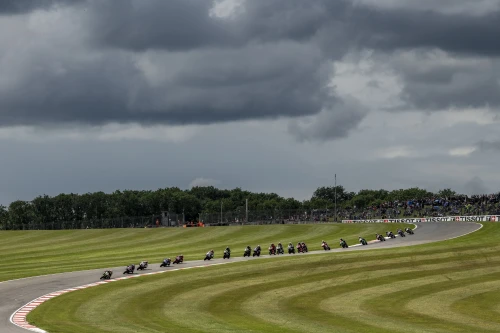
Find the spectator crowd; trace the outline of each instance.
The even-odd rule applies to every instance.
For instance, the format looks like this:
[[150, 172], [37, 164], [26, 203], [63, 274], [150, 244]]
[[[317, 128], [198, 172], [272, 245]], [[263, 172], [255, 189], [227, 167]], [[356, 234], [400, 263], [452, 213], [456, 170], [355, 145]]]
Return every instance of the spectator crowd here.
[[374, 206], [363, 208], [354, 207], [340, 210], [338, 214], [342, 219], [356, 220], [363, 219], [383, 219], [409, 217], [427, 217], [460, 216], [495, 215], [500, 215], [500, 194], [491, 194], [489, 195], [475, 195], [471, 196], [461, 195], [443, 198], [439, 197], [431, 197], [423, 199], [403, 201], [398, 201], [384, 202], [378, 206]]

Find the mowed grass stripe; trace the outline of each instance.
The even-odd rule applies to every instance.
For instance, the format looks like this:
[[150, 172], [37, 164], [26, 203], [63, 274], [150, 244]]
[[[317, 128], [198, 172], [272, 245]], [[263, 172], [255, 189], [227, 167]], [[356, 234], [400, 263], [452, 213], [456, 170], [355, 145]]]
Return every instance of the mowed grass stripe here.
[[[406, 307], [414, 312], [433, 316], [440, 319], [468, 325], [474, 325], [484, 329], [500, 331], [500, 318], [497, 313], [493, 316], [483, 316], [483, 309], [479, 311], [475, 308], [475, 304], [482, 304], [486, 301], [485, 294], [488, 291], [492, 296], [496, 296], [498, 301], [500, 286], [500, 279], [484, 280], [485, 276], [482, 274], [476, 274], [476, 278], [464, 281], [460, 280], [456, 285], [451, 284], [434, 293], [426, 295], [425, 294], [409, 302]], [[439, 312], [429, 310], [429, 303], [435, 308], [440, 308]], [[475, 299], [481, 300], [476, 303], [472, 302]], [[490, 324], [486, 326], [483, 326], [486, 322]], [[491, 301], [487, 302], [491, 307]], [[481, 315], [476, 316], [477, 312]]]
[[491, 287], [490, 283], [482, 284], [477, 286], [473, 286], [470, 292], [467, 288], [465, 297], [462, 298], [452, 303], [450, 307], [451, 310], [458, 314], [471, 317], [485, 321], [490, 321], [500, 323], [500, 286], [497, 281], [493, 281]]
[[[246, 262], [224, 266], [174, 272], [122, 281], [63, 295], [44, 304], [27, 317], [33, 323], [52, 332], [270, 332], [494, 332], [500, 331], [498, 320], [492, 319], [499, 306], [492, 297], [482, 297], [487, 291], [494, 293], [499, 291], [497, 283], [500, 279], [500, 225], [486, 223], [483, 229], [463, 238], [415, 247], [339, 253], [314, 256], [293, 256]], [[491, 312], [468, 321], [467, 311], [478, 311], [487, 307]], [[462, 300], [454, 291], [462, 288], [466, 291]], [[454, 322], [448, 314], [464, 317]], [[473, 294], [474, 286], [478, 286], [479, 294]], [[466, 302], [471, 296], [475, 302]]]
[[[350, 244], [357, 243], [358, 234], [371, 240], [376, 232], [382, 233], [388, 225], [365, 225], [324, 224], [320, 225], [287, 225], [186, 228], [130, 229], [39, 231], [0, 231], [0, 250], [2, 254], [0, 265], [0, 281], [47, 274], [90, 269], [123, 266], [145, 260], [158, 263], [166, 257], [174, 257], [179, 254], [184, 254], [186, 260], [200, 260], [209, 249], [214, 249], [217, 257], [221, 256], [224, 248], [229, 245], [233, 251], [233, 256], [242, 256], [243, 250], [247, 245], [255, 246], [259, 243], [265, 251], [270, 243], [306, 242], [311, 250], [320, 250], [320, 242], [324, 239], [334, 247], [338, 246], [337, 241], [341, 237], [347, 239]], [[390, 228], [394, 230], [405, 225], [391, 223]]]

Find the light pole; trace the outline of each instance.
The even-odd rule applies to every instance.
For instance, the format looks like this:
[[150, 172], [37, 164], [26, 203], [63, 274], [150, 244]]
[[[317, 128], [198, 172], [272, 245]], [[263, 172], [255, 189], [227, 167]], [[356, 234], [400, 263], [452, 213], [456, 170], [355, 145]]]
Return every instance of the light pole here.
[[334, 189], [335, 205], [335, 222], [337, 222], [337, 197], [336, 193], [337, 189], [336, 174], [335, 175], [335, 185]]
[[220, 218], [220, 222], [222, 225], [223, 218], [222, 218], [223, 200], [221, 200], [221, 205]]

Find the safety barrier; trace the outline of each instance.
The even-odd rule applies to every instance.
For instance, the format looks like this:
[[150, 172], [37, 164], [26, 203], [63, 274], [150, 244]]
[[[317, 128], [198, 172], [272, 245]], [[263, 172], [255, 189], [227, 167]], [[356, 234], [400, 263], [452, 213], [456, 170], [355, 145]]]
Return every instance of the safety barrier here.
[[499, 222], [500, 218], [500, 215], [485, 215], [481, 216], [457, 216], [435, 217], [413, 218], [391, 219], [379, 219], [357, 220], [342, 220], [342, 223], [415, 223], [438, 222]]

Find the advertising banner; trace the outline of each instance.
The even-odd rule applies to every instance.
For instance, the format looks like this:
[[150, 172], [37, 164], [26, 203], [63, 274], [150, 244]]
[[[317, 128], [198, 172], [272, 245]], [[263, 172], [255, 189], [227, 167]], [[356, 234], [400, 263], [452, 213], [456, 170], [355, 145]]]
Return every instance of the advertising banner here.
[[342, 220], [342, 223], [415, 223], [438, 222], [499, 222], [500, 216], [496, 215], [485, 215], [483, 216], [457, 216], [435, 217], [413, 218], [389, 219], [379, 219], [357, 220]]

